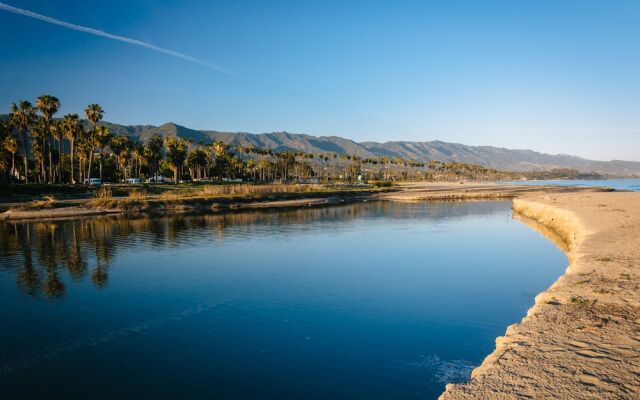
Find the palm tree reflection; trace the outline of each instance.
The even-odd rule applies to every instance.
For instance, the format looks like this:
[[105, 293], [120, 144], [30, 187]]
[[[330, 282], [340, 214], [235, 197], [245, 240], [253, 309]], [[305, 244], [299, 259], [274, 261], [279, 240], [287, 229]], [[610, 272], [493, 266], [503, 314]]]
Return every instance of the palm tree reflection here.
[[[17, 286], [21, 292], [31, 296], [43, 296], [54, 299], [64, 296], [74, 285], [83, 282], [88, 276], [96, 288], [107, 288], [110, 277], [110, 269], [119, 252], [130, 247], [163, 250], [192, 244], [195, 238], [206, 238], [198, 244], [223, 240], [230, 230], [241, 227], [253, 230], [253, 226], [267, 228], [271, 234], [276, 230], [288, 231], [287, 225], [297, 225], [296, 230], [318, 229], [317, 222], [323, 223], [330, 229], [343, 222], [365, 216], [384, 216], [388, 218], [437, 220], [461, 215], [495, 212], [495, 203], [486, 203], [486, 210], [470, 203], [449, 204], [446, 208], [430, 207], [426, 213], [412, 213], [408, 207], [388, 202], [369, 202], [333, 207], [275, 212], [249, 212], [192, 216], [121, 218], [110, 217], [51, 222], [30, 222], [18, 223], [0, 222], [0, 259], [5, 269], [7, 265], [15, 274]], [[254, 230], [255, 234], [263, 234], [267, 231]]]

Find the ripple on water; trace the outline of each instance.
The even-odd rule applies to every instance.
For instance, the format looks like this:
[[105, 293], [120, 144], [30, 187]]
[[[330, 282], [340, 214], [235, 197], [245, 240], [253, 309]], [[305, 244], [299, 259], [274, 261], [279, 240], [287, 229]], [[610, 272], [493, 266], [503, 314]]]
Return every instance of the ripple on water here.
[[450, 383], [462, 383], [468, 381], [472, 371], [476, 366], [465, 360], [444, 360], [436, 355], [432, 355], [421, 358], [419, 361], [408, 362], [408, 366], [412, 368], [423, 369], [438, 382], [443, 384]]

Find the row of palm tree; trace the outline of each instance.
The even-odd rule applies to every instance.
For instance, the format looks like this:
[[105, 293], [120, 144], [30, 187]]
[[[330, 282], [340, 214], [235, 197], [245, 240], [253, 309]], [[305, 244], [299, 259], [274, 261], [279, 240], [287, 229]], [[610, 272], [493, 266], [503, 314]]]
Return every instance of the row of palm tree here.
[[61, 105], [59, 98], [49, 95], [42, 95], [36, 99], [35, 105], [25, 99], [12, 104], [9, 119], [0, 124], [0, 168], [14, 181], [48, 183], [82, 183], [96, 175], [102, 180], [105, 176], [105, 164], [110, 179], [153, 177], [167, 173], [172, 174], [174, 182], [184, 179], [215, 179], [219, 180], [240, 178], [260, 181], [291, 180], [314, 177], [326, 180], [354, 180], [358, 179], [409, 180], [501, 179], [509, 174], [473, 164], [432, 161], [427, 163], [388, 156], [365, 158], [349, 154], [286, 151], [278, 152], [253, 146], [231, 145], [218, 141], [208, 144], [176, 137], [152, 136], [145, 144], [125, 135], [114, 135], [102, 121], [105, 112], [99, 104], [90, 104], [84, 110], [85, 121], [76, 113], [67, 114], [60, 118], [54, 118]]
[[[3, 132], [4, 149], [12, 154], [11, 176], [29, 183], [29, 147], [39, 169], [39, 174], [36, 179], [43, 183], [61, 183], [65, 181], [62, 164], [62, 145], [65, 138], [69, 143], [70, 174], [68, 178], [68, 183], [75, 183], [74, 169], [74, 156], [77, 151], [75, 144], [79, 142], [79, 154], [88, 156], [88, 163], [86, 177], [90, 175], [95, 145], [99, 145], [104, 149], [104, 139], [109, 135], [107, 127], [97, 125], [104, 115], [103, 109], [97, 104], [90, 104], [84, 111], [86, 118], [91, 123], [91, 127], [88, 131], [83, 128], [80, 118], [77, 114], [67, 114], [60, 120], [52, 119], [61, 106], [60, 99], [50, 95], [42, 95], [36, 99], [35, 106], [27, 100], [22, 100], [12, 104], [10, 112], [10, 119], [4, 123]], [[15, 165], [15, 157], [19, 146], [22, 151], [23, 168], [21, 172]], [[16, 131], [20, 138], [19, 143], [11, 131]], [[57, 152], [53, 145], [57, 144]]]

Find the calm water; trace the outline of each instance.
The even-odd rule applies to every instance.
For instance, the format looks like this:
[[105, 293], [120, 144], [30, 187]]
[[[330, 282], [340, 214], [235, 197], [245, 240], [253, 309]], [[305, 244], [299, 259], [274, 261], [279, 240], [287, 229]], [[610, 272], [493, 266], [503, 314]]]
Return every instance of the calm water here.
[[612, 179], [608, 180], [551, 180], [529, 181], [524, 181], [508, 182], [510, 183], [530, 185], [549, 185], [572, 186], [599, 186], [608, 187], [619, 190], [640, 191], [640, 179]]
[[493, 350], [495, 337], [504, 333], [506, 326], [521, 319], [537, 294], [562, 274], [567, 263], [563, 253], [534, 231], [511, 217], [510, 202], [480, 202], [401, 204], [372, 202], [340, 207], [272, 213], [253, 213], [174, 218], [108, 219], [0, 225], [0, 397], [5, 398], [79, 398], [354, 399], [435, 399], [447, 382], [460, 381]]

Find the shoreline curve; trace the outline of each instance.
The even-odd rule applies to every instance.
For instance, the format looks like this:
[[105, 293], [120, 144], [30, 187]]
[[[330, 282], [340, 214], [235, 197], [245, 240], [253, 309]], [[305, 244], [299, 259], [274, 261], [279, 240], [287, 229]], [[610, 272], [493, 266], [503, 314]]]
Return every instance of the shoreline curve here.
[[513, 213], [525, 217], [525, 222], [546, 236], [550, 232], [562, 241], [569, 261], [569, 267], [548, 289], [536, 296], [535, 302], [521, 322], [508, 327], [504, 336], [496, 338], [496, 349], [473, 371], [469, 382], [461, 384], [448, 384], [440, 399], [509, 399], [520, 398], [543, 399], [615, 399], [640, 398], [640, 193], [620, 192], [596, 193], [597, 192], [524, 195], [513, 200]]

